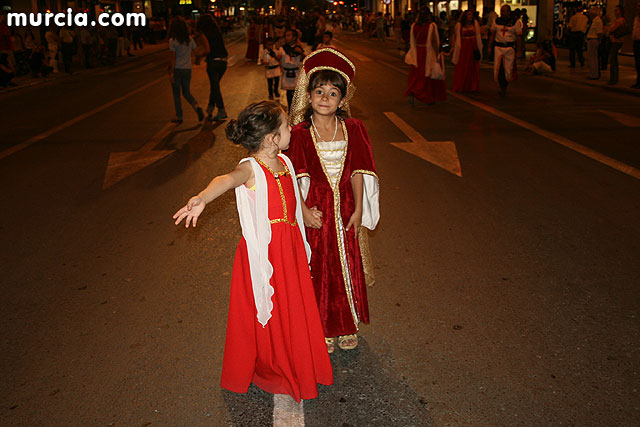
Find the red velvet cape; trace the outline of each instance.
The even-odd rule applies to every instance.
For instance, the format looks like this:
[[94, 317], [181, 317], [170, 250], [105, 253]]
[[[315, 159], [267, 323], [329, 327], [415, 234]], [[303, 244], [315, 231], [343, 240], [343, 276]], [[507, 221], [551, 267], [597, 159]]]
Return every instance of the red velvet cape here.
[[[345, 243], [346, 260], [340, 254], [340, 241], [336, 216], [340, 218], [345, 228], [355, 209], [353, 190], [350, 178], [357, 173], [364, 173], [377, 176], [369, 137], [363, 124], [360, 120], [350, 118], [343, 121], [346, 131], [347, 147], [343, 162], [343, 170], [335, 192], [325, 173], [307, 121], [293, 127], [289, 151], [285, 152], [292, 162], [298, 178], [305, 176], [310, 177], [310, 188], [305, 202], [308, 207], [316, 206], [323, 214], [321, 229], [306, 228], [307, 239], [312, 251], [310, 266], [312, 278], [321, 319], [326, 337], [331, 337], [356, 333], [358, 329], [358, 322], [369, 323], [369, 315], [365, 280], [359, 245], [353, 228], [346, 232]], [[349, 274], [351, 279], [351, 289], [345, 285], [345, 274]]]

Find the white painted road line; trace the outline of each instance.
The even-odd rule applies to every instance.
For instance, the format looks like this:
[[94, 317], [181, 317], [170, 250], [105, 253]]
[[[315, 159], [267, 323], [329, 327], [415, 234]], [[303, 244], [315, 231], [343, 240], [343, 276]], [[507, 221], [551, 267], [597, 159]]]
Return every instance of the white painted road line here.
[[640, 127], [640, 118], [621, 113], [605, 110], [598, 110], [602, 113], [612, 118], [622, 124], [628, 127]]
[[594, 150], [579, 144], [562, 136], [543, 129], [537, 126], [503, 112], [494, 108], [471, 99], [463, 95], [448, 91], [449, 94], [463, 101], [512, 123], [522, 127], [572, 150], [599, 162], [635, 178], [640, 179], [640, 170], [609, 157]]
[[101, 106], [80, 115], [55, 127], [37, 135], [0, 153], [0, 159], [5, 158], [27, 147], [67, 128], [124, 100], [160, 82], [166, 80], [166, 76], [163, 76], [136, 89], [120, 97], [106, 103]]
[[[574, 151], [640, 180], [640, 170], [631, 166], [609, 157], [594, 150], [579, 144], [565, 137], [543, 129], [537, 126], [503, 112], [492, 107], [459, 94], [448, 90], [448, 94], [492, 114], [535, 133]], [[408, 71], [382, 61], [377, 62], [408, 76]]]

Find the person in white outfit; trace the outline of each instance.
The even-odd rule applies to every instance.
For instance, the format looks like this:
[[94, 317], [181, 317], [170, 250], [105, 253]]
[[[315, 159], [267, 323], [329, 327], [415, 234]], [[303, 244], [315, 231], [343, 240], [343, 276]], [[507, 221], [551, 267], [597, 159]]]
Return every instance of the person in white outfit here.
[[603, 34], [603, 22], [600, 16], [600, 9], [596, 6], [592, 6], [590, 9], [590, 21], [586, 31], [587, 45], [587, 59], [589, 70], [588, 79], [597, 80], [600, 76], [600, 70], [598, 52], [601, 38]]
[[494, 45], [494, 79], [499, 83], [501, 96], [505, 96], [508, 84], [514, 80], [516, 76], [516, 43], [519, 37], [522, 33], [522, 22], [519, 20], [515, 20], [511, 13], [511, 8], [507, 5], [502, 5], [500, 13], [500, 17], [494, 23], [491, 32], [490, 44]]

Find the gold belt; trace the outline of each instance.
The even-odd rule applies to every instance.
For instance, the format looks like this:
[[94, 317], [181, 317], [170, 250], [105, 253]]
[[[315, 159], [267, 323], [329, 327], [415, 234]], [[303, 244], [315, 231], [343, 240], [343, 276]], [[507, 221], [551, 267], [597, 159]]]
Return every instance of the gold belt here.
[[289, 225], [293, 226], [297, 226], [297, 219], [296, 219], [292, 222], [287, 218], [280, 218], [276, 219], [270, 220], [270, 224], [283, 223], [289, 224]]

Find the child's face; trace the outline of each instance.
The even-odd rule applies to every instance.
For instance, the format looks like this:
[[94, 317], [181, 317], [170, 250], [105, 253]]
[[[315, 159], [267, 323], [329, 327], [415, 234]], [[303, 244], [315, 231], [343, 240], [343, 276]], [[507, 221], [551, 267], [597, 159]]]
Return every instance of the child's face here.
[[333, 85], [328, 83], [325, 83], [312, 90], [309, 96], [314, 113], [322, 115], [334, 115], [339, 107], [341, 107], [343, 103], [340, 89]]
[[323, 44], [327, 45], [330, 44], [331, 40], [331, 37], [328, 35], [324, 34], [323, 37]]
[[288, 44], [290, 44], [295, 41], [296, 37], [292, 31], [287, 31], [285, 34], [285, 42]]

